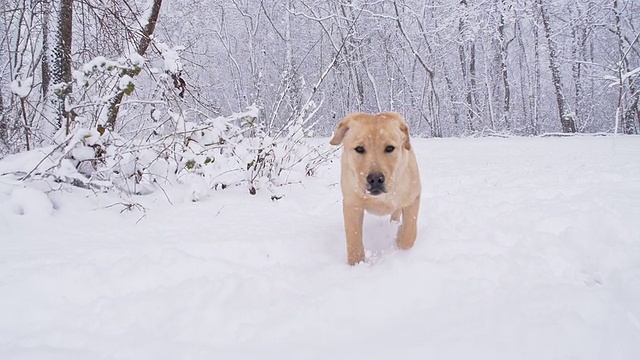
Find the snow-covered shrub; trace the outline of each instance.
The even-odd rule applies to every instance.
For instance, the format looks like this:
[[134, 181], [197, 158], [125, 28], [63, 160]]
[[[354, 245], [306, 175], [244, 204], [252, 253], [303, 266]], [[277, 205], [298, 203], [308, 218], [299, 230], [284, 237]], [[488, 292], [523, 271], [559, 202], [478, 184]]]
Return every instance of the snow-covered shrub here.
[[330, 152], [326, 147], [312, 144], [304, 136], [309, 130], [304, 119], [287, 126], [274, 136], [269, 136], [264, 129], [264, 122], [260, 121], [261, 113], [257, 107], [251, 106], [244, 112], [234, 114], [230, 116], [207, 119], [202, 123], [184, 122], [184, 129], [176, 136], [169, 137], [173, 142], [176, 176], [178, 181], [190, 181], [197, 177], [203, 179], [209, 188], [224, 189], [230, 186], [246, 186], [251, 195], [264, 188], [275, 194], [279, 186], [301, 182], [305, 176], [313, 175], [317, 167], [330, 157]]
[[[313, 145], [306, 136], [313, 125], [309, 123], [318, 107], [310, 100], [298, 117], [277, 129], [267, 129], [267, 118], [257, 106], [250, 106], [244, 111], [225, 116], [217, 116], [191, 106], [184, 97], [186, 85], [181, 77], [182, 67], [179, 60], [181, 48], [155, 43], [163, 57], [157, 68], [136, 54], [115, 60], [97, 57], [73, 72], [73, 90], [67, 98], [66, 110], [71, 115], [64, 127], [56, 132], [42, 162], [22, 175], [23, 179], [51, 178], [55, 181], [103, 191], [117, 190], [126, 194], [148, 194], [168, 185], [182, 183], [194, 189], [193, 199], [197, 200], [210, 189], [222, 190], [231, 187], [244, 186], [251, 195], [262, 189], [268, 189], [276, 198], [281, 185], [300, 183], [306, 176], [313, 175], [316, 169], [330, 157], [330, 151], [324, 146]], [[125, 111], [120, 108], [117, 126], [109, 122], [109, 113], [117, 96], [127, 99]], [[139, 87], [144, 88], [145, 100], [135, 98], [140, 97]]]
[[314, 145], [304, 138], [306, 128], [300, 123], [289, 125], [276, 137], [267, 136], [259, 125], [260, 110], [251, 106], [244, 112], [224, 117], [209, 118], [202, 122], [182, 121], [180, 128], [156, 138], [147, 137], [126, 138], [99, 126], [93, 129], [77, 128], [46, 155], [49, 166], [35, 168], [23, 178], [53, 177], [55, 181], [69, 183], [76, 186], [104, 190], [116, 189], [127, 194], [145, 195], [170, 184], [185, 183], [198, 188], [200, 193], [209, 189], [223, 190], [228, 187], [245, 186], [252, 195], [264, 187], [276, 195], [279, 186], [301, 182], [305, 176], [313, 175], [316, 168], [331, 156], [325, 146]]
[[104, 126], [110, 103], [116, 94], [121, 92], [128, 96], [134, 92], [135, 88], [134, 77], [140, 74], [145, 62], [144, 58], [134, 53], [128, 57], [123, 57], [116, 60], [112, 60], [101, 56], [93, 59], [72, 73], [73, 78], [72, 91], [69, 95], [65, 106], [68, 112], [72, 114], [72, 120], [56, 135], [68, 134], [76, 127], [84, 127], [91, 128], [99, 125]]

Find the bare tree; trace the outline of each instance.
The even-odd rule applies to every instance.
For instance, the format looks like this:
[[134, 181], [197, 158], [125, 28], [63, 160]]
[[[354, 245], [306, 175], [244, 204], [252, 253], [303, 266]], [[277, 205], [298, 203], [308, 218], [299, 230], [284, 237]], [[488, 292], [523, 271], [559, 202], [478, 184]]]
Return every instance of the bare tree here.
[[[640, 125], [640, 110], [639, 106], [640, 92], [635, 85], [635, 79], [638, 77], [628, 76], [630, 69], [628, 56], [640, 37], [640, 32], [638, 32], [633, 41], [628, 41], [623, 34], [621, 22], [621, 13], [619, 7], [618, 0], [613, 0], [614, 24], [614, 31], [617, 39], [618, 55], [617, 65], [618, 93], [617, 106], [615, 124], [615, 131], [617, 132], [620, 125], [624, 134], [633, 134], [637, 133], [636, 122]], [[625, 50], [625, 39], [628, 44]]]
[[42, 52], [43, 54], [41, 62], [41, 93], [43, 99], [47, 97], [49, 93], [49, 89], [51, 81], [51, 71], [50, 67], [51, 57], [49, 56], [50, 50], [50, 21], [51, 5], [50, 0], [42, 0], [41, 3], [42, 31]]
[[[439, 99], [434, 88], [434, 82], [435, 72], [428, 62], [424, 55], [419, 50], [419, 48], [410, 37], [403, 24], [404, 13], [399, 12], [397, 1], [393, 3], [395, 17], [394, 19], [400, 32], [401, 36], [406, 42], [409, 48], [410, 55], [414, 58], [414, 67], [413, 75], [417, 74], [415, 69], [420, 68], [421, 70], [417, 75], [423, 79], [422, 90], [416, 91], [410, 83], [414, 83], [399, 69], [411, 94], [418, 97], [418, 112], [420, 116], [429, 125], [432, 136], [441, 138], [442, 134], [441, 123], [438, 115], [439, 105]], [[422, 20], [424, 20], [426, 14], [422, 12], [423, 19], [415, 19], [419, 29], [422, 29], [424, 43], [429, 50], [429, 43], [426, 37]], [[417, 14], [416, 10], [409, 8], [410, 13]]]
[[551, 73], [552, 81], [555, 92], [558, 111], [559, 113], [562, 131], [566, 133], [575, 133], [577, 130], [575, 124], [575, 120], [573, 116], [569, 111], [564, 94], [563, 85], [561, 77], [557, 54], [556, 45], [553, 39], [553, 31], [551, 27], [549, 15], [542, 0], [537, 0], [538, 9], [547, 41], [548, 50], [549, 66]]
[[540, 97], [542, 93], [541, 88], [541, 67], [540, 50], [541, 46], [540, 41], [540, 36], [538, 27], [535, 23], [533, 27], [534, 43], [534, 67], [533, 78], [534, 85], [532, 94], [530, 97], [532, 113], [530, 128], [532, 134], [537, 135], [539, 134], [540, 120]]
[[[57, 3], [53, 3], [58, 14], [54, 29], [52, 29], [52, 37], [48, 34], [44, 40], [51, 40], [53, 46], [46, 44], [43, 48], [51, 50], [50, 54], [45, 54], [50, 57], [50, 72], [51, 86], [53, 86], [54, 97], [52, 97], [52, 103], [55, 114], [55, 119], [54, 123], [57, 129], [61, 129], [64, 125], [68, 134], [71, 120], [73, 115], [67, 112], [65, 104], [68, 96], [72, 90], [72, 75], [71, 71], [72, 65], [71, 51], [72, 45], [73, 5], [73, 0], [59, 0]], [[48, 74], [42, 77], [47, 78]], [[48, 15], [44, 16], [48, 19]]]
[[459, 6], [460, 16], [458, 25], [459, 39], [457, 39], [462, 82], [464, 85], [464, 89], [466, 104], [466, 111], [467, 129], [472, 132], [475, 131], [475, 118], [478, 113], [478, 109], [476, 105], [476, 98], [475, 94], [476, 88], [476, 56], [475, 35], [470, 27], [470, 13], [468, 0], [460, 0]]
[[4, 102], [4, 96], [0, 87], [0, 158], [7, 149], [8, 131], [9, 124], [9, 120], [5, 109]]
[[503, 101], [502, 116], [503, 122], [507, 130], [511, 130], [512, 126], [511, 121], [510, 107], [511, 99], [511, 93], [508, 72], [507, 57], [507, 52], [510, 41], [506, 39], [505, 30], [505, 14], [507, 11], [507, 5], [506, 0], [501, 0], [498, 4], [499, 21], [497, 29], [499, 42], [500, 76], [501, 74], [503, 89]]
[[[0, 159], [8, 150], [7, 142], [8, 142], [9, 119], [8, 112], [5, 106], [4, 96], [3, 91], [4, 85], [3, 81], [6, 77], [5, 73], [0, 68]], [[5, 49], [9, 47], [6, 45], [8, 32], [5, 21], [0, 22], [0, 65], [6, 57], [5, 53]], [[7, 11], [4, 1], [0, 7], [0, 12], [4, 13]]]

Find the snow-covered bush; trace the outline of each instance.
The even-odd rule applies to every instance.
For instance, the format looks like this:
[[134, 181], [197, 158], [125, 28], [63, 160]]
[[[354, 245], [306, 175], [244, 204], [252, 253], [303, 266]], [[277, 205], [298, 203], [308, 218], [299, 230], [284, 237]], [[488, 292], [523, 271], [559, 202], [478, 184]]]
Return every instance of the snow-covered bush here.
[[[21, 169], [21, 177], [25, 179], [52, 178], [56, 181], [101, 191], [117, 190], [126, 194], [148, 194], [171, 184], [187, 184], [194, 189], [192, 199], [196, 200], [209, 190], [244, 186], [251, 195], [264, 188], [278, 198], [280, 186], [300, 182], [331, 156], [327, 147], [314, 145], [306, 136], [313, 125], [310, 121], [318, 107], [310, 100], [298, 117], [276, 129], [266, 126], [269, 117], [256, 106], [250, 106], [244, 111], [220, 117], [195, 106], [185, 98], [186, 83], [181, 78], [180, 48], [156, 42], [163, 61], [149, 61], [135, 54], [115, 60], [99, 57], [92, 60], [73, 72], [72, 90], [66, 98], [65, 108], [69, 116], [65, 125], [56, 132], [40, 163], [29, 170]], [[117, 124], [111, 115], [114, 108], [119, 108]]]
[[252, 106], [244, 112], [224, 117], [209, 118], [201, 122], [186, 121], [183, 116], [175, 116], [179, 123], [172, 132], [153, 138], [148, 135], [131, 138], [126, 138], [99, 126], [92, 129], [77, 127], [46, 155], [46, 166], [38, 166], [25, 175], [23, 179], [35, 179], [43, 177], [53, 177], [55, 181], [68, 183], [76, 186], [104, 190], [116, 189], [127, 194], [145, 195], [170, 184], [185, 183], [200, 189], [192, 200], [197, 200], [204, 189], [224, 189], [228, 187], [245, 186], [252, 195], [264, 187], [277, 196], [279, 186], [301, 182], [305, 176], [313, 175], [316, 168], [329, 158], [330, 152], [326, 147], [312, 144], [303, 136], [308, 130], [303, 122], [286, 126], [276, 138], [266, 135], [259, 124], [260, 110]]

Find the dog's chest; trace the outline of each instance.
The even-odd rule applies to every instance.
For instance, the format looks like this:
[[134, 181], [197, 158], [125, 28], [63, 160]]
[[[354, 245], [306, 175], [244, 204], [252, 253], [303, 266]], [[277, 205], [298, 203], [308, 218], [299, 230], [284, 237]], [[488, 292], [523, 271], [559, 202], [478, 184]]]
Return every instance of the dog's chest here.
[[382, 194], [384, 195], [372, 196], [365, 196], [364, 207], [367, 212], [377, 215], [388, 215], [401, 208], [401, 204], [394, 200], [394, 198], [388, 194]]

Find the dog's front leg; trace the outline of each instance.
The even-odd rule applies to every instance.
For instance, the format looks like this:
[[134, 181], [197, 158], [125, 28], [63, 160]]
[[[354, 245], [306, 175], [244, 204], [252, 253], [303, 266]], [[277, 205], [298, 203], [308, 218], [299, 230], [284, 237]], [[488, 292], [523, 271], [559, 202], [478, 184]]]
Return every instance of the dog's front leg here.
[[400, 249], [410, 249], [414, 244], [417, 234], [417, 220], [420, 203], [420, 196], [418, 196], [412, 204], [402, 209], [402, 223], [398, 230], [397, 241], [396, 239], [397, 245]]
[[365, 258], [362, 234], [364, 212], [364, 208], [350, 204], [343, 200], [343, 206], [344, 224], [347, 246], [347, 256], [349, 265], [354, 265], [358, 263], [363, 262]]

